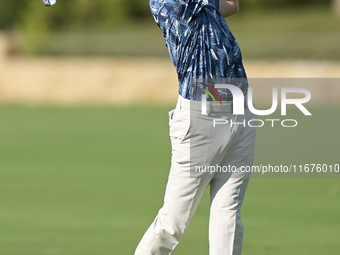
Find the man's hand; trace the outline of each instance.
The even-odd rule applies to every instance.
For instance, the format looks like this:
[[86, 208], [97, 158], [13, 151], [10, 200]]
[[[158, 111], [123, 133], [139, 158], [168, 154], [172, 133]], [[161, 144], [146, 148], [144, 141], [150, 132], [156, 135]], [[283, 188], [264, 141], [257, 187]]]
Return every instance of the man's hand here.
[[219, 10], [223, 17], [225, 18], [233, 15], [237, 13], [238, 13], [239, 9], [238, 0], [219, 0]]

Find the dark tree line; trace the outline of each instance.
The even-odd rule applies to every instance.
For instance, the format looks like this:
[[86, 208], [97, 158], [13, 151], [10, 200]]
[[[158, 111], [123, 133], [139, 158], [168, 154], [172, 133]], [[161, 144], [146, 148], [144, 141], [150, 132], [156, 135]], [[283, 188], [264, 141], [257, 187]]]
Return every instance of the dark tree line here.
[[[80, 28], [85, 29], [100, 26], [105, 28], [125, 22], [135, 22], [152, 20], [149, 9], [148, 0], [57, 0], [57, 5], [49, 8], [44, 7], [41, 0], [0, 0], [0, 29], [9, 29], [18, 28], [48, 30], [60, 30], [76, 28]], [[294, 8], [298, 6], [317, 5], [331, 6], [331, 2], [337, 0], [239, 0], [241, 6], [243, 10], [274, 8], [284, 8], [289, 7]]]

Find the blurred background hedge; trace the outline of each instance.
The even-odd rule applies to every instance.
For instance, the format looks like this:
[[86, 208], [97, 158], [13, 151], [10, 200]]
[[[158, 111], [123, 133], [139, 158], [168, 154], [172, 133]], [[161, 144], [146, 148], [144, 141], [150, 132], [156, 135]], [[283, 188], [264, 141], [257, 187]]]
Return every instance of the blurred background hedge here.
[[[28, 28], [33, 27], [37, 30], [57, 30], [86, 29], [93, 28], [97, 26], [108, 27], [124, 22], [146, 21], [151, 19], [149, 9], [148, 0], [78, 0], [58, 0], [57, 5], [47, 9], [43, 7], [41, 0], [0, 0], [0, 29], [11, 29], [15, 27]], [[275, 8], [293, 8], [297, 6], [330, 6], [331, 0], [287, 0], [283, 1], [273, 0], [241, 0], [240, 4], [244, 10], [264, 9]]]
[[[0, 30], [11, 35], [11, 54], [58, 55], [91, 55], [114, 56], [168, 56], [161, 34], [150, 13], [148, 0], [58, 0], [55, 6], [48, 8], [44, 7], [41, 0], [0, 0]], [[307, 58], [340, 59], [340, 19], [332, 10], [340, 0], [240, 0], [241, 13], [227, 20], [229, 26], [241, 45], [245, 58]]]

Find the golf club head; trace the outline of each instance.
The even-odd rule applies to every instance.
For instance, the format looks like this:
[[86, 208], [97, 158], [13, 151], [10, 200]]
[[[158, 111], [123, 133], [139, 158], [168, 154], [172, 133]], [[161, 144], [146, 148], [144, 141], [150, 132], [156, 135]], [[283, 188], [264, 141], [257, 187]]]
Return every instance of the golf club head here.
[[55, 4], [56, 4], [56, 0], [43, 0], [43, 4], [47, 7], [51, 6]]

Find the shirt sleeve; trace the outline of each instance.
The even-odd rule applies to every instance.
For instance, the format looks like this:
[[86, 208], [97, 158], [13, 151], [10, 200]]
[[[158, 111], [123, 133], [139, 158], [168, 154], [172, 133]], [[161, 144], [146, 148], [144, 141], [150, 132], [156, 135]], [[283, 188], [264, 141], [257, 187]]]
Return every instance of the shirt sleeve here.
[[162, 29], [169, 26], [171, 22], [177, 21], [185, 25], [189, 24], [197, 18], [197, 16], [201, 14], [206, 6], [210, 5], [214, 6], [218, 8], [218, 0], [209, 0], [211, 1], [205, 0], [150, 0], [150, 6], [152, 14], [156, 22]]

